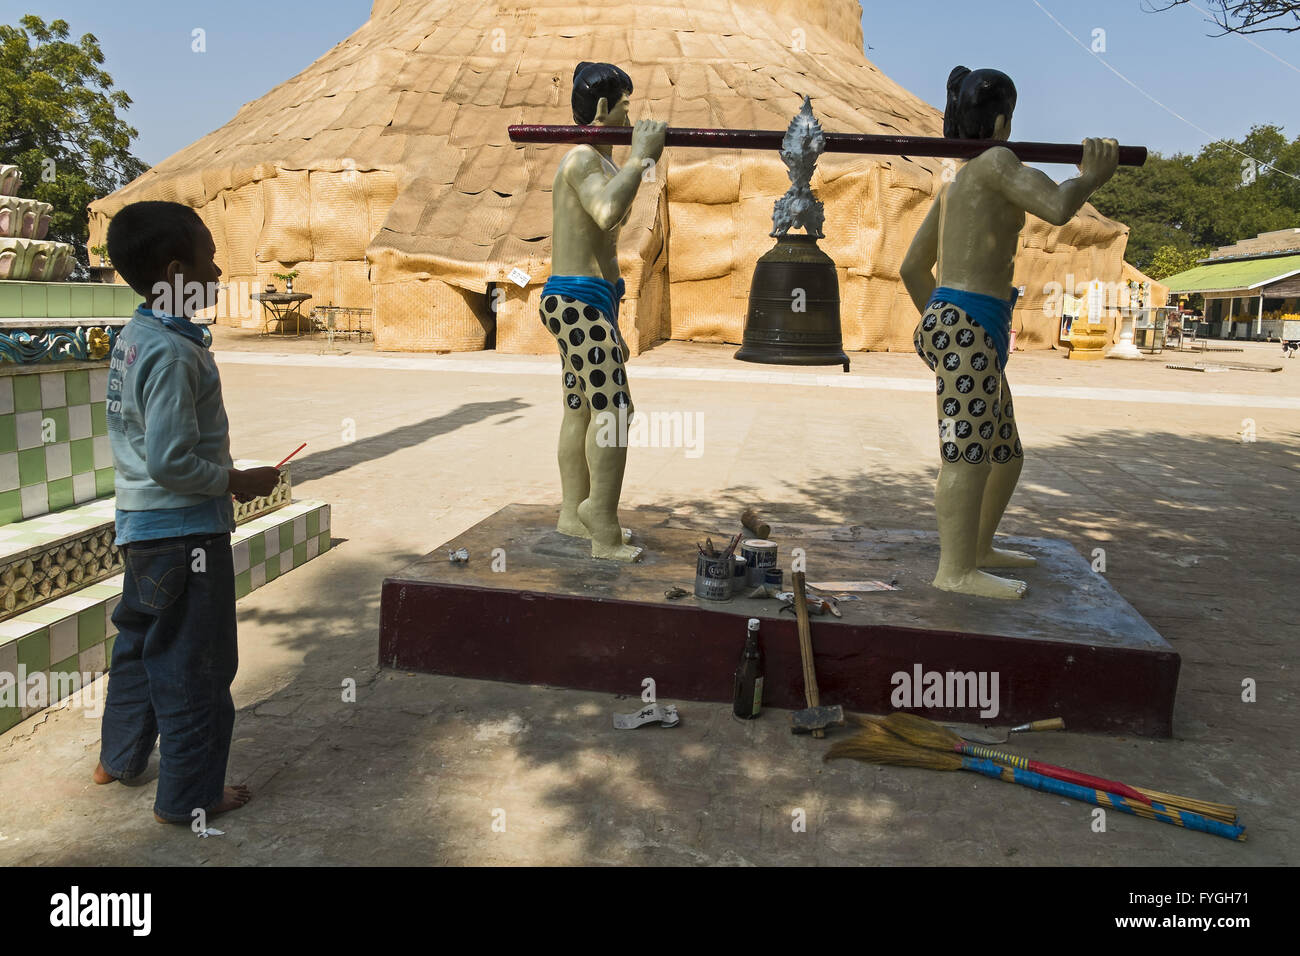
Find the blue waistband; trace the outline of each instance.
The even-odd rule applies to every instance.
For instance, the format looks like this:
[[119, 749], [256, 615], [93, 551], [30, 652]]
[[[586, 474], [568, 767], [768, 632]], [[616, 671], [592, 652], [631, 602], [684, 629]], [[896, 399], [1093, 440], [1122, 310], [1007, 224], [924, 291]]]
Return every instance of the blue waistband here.
[[620, 303], [625, 291], [625, 281], [620, 277], [616, 284], [600, 277], [582, 276], [552, 276], [547, 280], [542, 290], [542, 296], [553, 294], [570, 296], [601, 310], [617, 329], [618, 316]]
[[938, 302], [946, 302], [958, 307], [983, 328], [992, 339], [998, 355], [1000, 368], [1005, 368], [1009, 354], [1012, 311], [1019, 294], [1019, 289], [1013, 289], [1010, 299], [1000, 299], [986, 294], [944, 287], [937, 287], [931, 297], [926, 309]]

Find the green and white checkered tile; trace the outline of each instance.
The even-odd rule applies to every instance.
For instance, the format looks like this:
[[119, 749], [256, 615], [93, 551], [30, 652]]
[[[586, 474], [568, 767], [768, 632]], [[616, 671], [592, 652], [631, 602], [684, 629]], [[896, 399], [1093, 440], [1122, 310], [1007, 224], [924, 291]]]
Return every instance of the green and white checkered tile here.
[[123, 576], [118, 575], [30, 610], [19, 616], [0, 623], [0, 732], [58, 701], [50, 691], [60, 683], [50, 674], [78, 674], [82, 682], [106, 671], [115, 631], [111, 622], [111, 615], [120, 598]]
[[259, 516], [239, 526], [232, 542], [237, 598], [242, 596], [322, 553], [330, 548], [330, 505], [319, 501], [295, 501], [279, 510]]
[[107, 367], [85, 367], [44, 371], [21, 369], [0, 376], [0, 526], [113, 494], [113, 465], [106, 424], [106, 403], [102, 400], [107, 388]]
[[96, 530], [113, 524], [115, 515], [115, 498], [109, 497], [93, 501], [57, 512], [49, 513], [12, 524], [0, 526], [0, 564], [29, 553], [45, 550], [79, 534]]
[[[122, 571], [121, 557], [114, 545], [115, 498], [109, 497], [0, 527], [0, 621], [62, 595], [75, 592], [79, 587]], [[235, 505], [235, 520], [240, 524], [291, 503], [291, 465], [286, 465], [281, 471], [280, 481], [270, 495]], [[241, 458], [234, 465], [242, 470], [269, 463]]]
[[[55, 686], [76, 687], [105, 673], [110, 662], [115, 632], [110, 616], [120, 599], [123, 577], [121, 573], [0, 622], [0, 734], [58, 700], [48, 689]], [[232, 537], [237, 599], [330, 549], [330, 505], [321, 501], [297, 501], [240, 525]], [[46, 699], [20, 688], [20, 678], [31, 683], [33, 673], [46, 675], [33, 683], [47, 688]]]

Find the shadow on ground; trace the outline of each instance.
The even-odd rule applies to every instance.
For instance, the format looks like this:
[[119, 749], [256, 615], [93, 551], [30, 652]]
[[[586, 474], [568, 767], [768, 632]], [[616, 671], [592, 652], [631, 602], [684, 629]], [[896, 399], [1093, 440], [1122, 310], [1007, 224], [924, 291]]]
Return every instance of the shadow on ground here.
[[496, 401], [467, 403], [446, 414], [396, 428], [376, 435], [354, 440], [330, 450], [306, 455], [296, 460], [293, 465], [295, 481], [299, 483], [329, 477], [365, 461], [379, 458], [418, 445], [456, 430], [480, 423], [491, 417], [528, 409], [529, 404], [519, 399], [509, 399]]
[[[287, 685], [239, 710], [229, 779], [252, 785], [257, 799], [229, 821], [223, 839], [197, 841], [186, 831], [129, 823], [94, 845], [40, 836], [72, 825], [67, 795], [49, 794], [30, 806], [23, 845], [7, 851], [13, 862], [56, 864], [115, 863], [701, 863], [1130, 864], [1141, 851], [1197, 866], [1294, 861], [1297, 819], [1289, 801], [1300, 783], [1286, 734], [1260, 734], [1260, 728], [1293, 720], [1296, 627], [1288, 582], [1300, 571], [1296, 484], [1300, 434], [1252, 444], [1165, 432], [1142, 434], [1112, 430], [1033, 447], [1004, 528], [1007, 533], [1064, 537], [1086, 556], [1104, 548], [1108, 579], [1183, 656], [1174, 741], [1064, 734], [1043, 738], [1023, 753], [1160, 789], [1240, 804], [1252, 841], [1242, 845], [1112, 813], [1109, 834], [1092, 832], [1090, 808], [963, 775], [820, 761], [822, 745], [788, 734], [782, 713], [754, 722], [736, 721], [726, 706], [684, 703], [682, 728], [613, 732], [609, 714], [637, 709], [639, 699], [382, 671], [376, 666], [380, 582], [419, 555], [398, 553], [365, 558], [347, 544], [241, 604], [241, 631], [304, 663]], [[887, 468], [813, 480], [764, 503], [773, 522], [833, 522], [885, 528], [932, 528], [933, 465]], [[420, 439], [523, 406], [513, 401], [483, 403], [304, 461], [298, 473], [317, 479], [343, 470], [355, 456], [380, 456]], [[717, 514], [719, 501], [751, 502], [756, 486], [736, 485], [709, 500], [673, 501], [678, 509]], [[1258, 682], [1258, 703], [1241, 701], [1245, 679]], [[807, 832], [794, 828], [802, 810]]]

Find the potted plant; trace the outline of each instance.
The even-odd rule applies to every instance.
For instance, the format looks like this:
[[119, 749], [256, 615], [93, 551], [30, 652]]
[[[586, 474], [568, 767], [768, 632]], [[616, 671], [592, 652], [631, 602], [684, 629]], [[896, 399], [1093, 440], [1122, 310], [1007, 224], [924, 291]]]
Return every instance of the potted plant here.
[[109, 264], [107, 260], [108, 254], [108, 250], [106, 245], [101, 244], [90, 248], [89, 252], [99, 258], [99, 266], [106, 268]]
[[293, 294], [293, 279], [300, 274], [298, 270], [281, 273], [273, 273], [273, 277], [283, 280], [286, 286], [286, 294]]

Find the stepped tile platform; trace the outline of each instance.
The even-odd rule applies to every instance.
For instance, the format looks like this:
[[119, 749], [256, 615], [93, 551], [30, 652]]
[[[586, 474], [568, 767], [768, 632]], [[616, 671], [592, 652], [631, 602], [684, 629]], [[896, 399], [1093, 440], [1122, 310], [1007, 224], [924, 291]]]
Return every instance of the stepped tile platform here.
[[[122, 577], [120, 573], [101, 582], [86, 586], [0, 622], [0, 734], [106, 673], [116, 632], [110, 617], [121, 596]], [[330, 548], [330, 505], [321, 501], [296, 501], [253, 518], [238, 526], [232, 537], [237, 599], [242, 597]]]
[[[383, 582], [379, 658], [380, 666], [455, 676], [639, 695], [644, 677], [653, 677], [661, 700], [729, 701], [749, 617], [760, 618], [766, 673], [764, 704], [792, 710], [805, 706], [796, 625], [775, 599], [736, 598], [722, 604], [688, 597], [668, 601], [664, 590], [675, 585], [693, 591], [697, 541], [724, 541], [740, 527], [687, 519], [661, 508], [626, 509], [621, 516], [648, 552], [632, 566], [591, 559], [587, 543], [555, 532], [555, 506], [510, 505]], [[981, 600], [930, 588], [938, 556], [937, 534], [778, 523], [773, 527], [788, 585], [791, 548], [805, 548], [809, 581], [895, 580], [900, 590], [861, 593], [860, 600], [841, 602], [843, 618], [813, 617], [812, 631], [821, 701], [858, 711], [912, 710], [933, 718], [1002, 724], [1061, 715], [1072, 730], [1169, 736], [1180, 661], [1178, 654], [1066, 541], [1042, 538], [1008, 538], [1008, 545], [1035, 554], [1040, 565], [1021, 573], [1030, 590], [1020, 602]], [[969, 685], [942, 676], [948, 699], [922, 698], [930, 673], [982, 675], [988, 690], [997, 674], [997, 715], [985, 716], [952, 693]], [[471, 553], [466, 565], [451, 564], [446, 553], [463, 546]], [[921, 684], [904, 700], [902, 675]]]
[[[0, 621], [122, 571], [122, 558], [114, 543], [115, 498], [109, 496], [0, 527]], [[235, 502], [235, 521], [239, 525], [290, 503], [292, 494], [291, 464], [282, 468], [279, 482], [270, 494], [245, 503]], [[269, 462], [242, 459], [235, 462], [236, 468], [245, 469], [273, 464]]]

